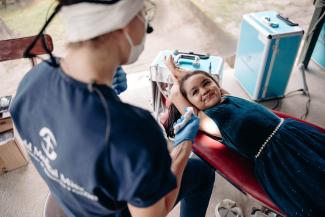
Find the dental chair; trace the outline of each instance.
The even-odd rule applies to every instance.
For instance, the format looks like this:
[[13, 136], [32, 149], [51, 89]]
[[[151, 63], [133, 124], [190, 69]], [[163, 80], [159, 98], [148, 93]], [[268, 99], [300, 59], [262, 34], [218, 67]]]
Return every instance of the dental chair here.
[[[199, 132], [193, 145], [193, 151], [202, 159], [211, 165], [222, 176], [243, 193], [248, 196], [251, 197], [261, 204], [262, 209], [253, 208], [252, 213], [253, 214], [257, 211], [261, 212], [267, 215], [271, 213], [275, 216], [285, 216], [281, 210], [271, 200], [257, 180], [254, 171], [253, 162], [232, 151], [219, 141], [201, 132]], [[178, 51], [170, 52], [172, 51], [161, 51], [150, 66], [150, 78], [152, 86], [152, 104], [155, 118], [163, 125], [168, 117], [168, 108], [170, 105], [168, 98], [169, 93], [173, 83], [169, 70], [166, 67], [163, 61], [163, 56], [173, 55], [175, 60], [175, 64], [185, 69], [195, 70], [198, 69], [209, 72], [221, 85], [222, 82], [223, 61], [217, 58], [211, 60], [206, 55], [201, 58], [202, 55], [190, 53], [191, 54], [185, 53], [186, 58], [181, 63], [176, 60], [179, 55]], [[276, 115], [282, 118], [291, 118], [311, 125], [319, 129], [320, 131], [325, 133], [325, 129], [283, 113], [273, 110]], [[198, 66], [193, 66], [193, 62], [197, 59], [201, 64]], [[217, 66], [215, 70], [211, 70], [211, 67], [206, 67], [207, 64], [211, 66], [211, 62], [213, 66]], [[210, 64], [204, 62], [210, 60]], [[196, 58], [190, 58], [195, 56]]]
[[[253, 208], [252, 213], [253, 214], [257, 211], [267, 214], [272, 213], [277, 216], [285, 216], [282, 212], [271, 200], [257, 180], [254, 173], [253, 162], [245, 158], [234, 152], [218, 141], [201, 132], [199, 132], [193, 145], [193, 150], [195, 154], [215, 168], [216, 172], [222, 176], [244, 194], [254, 199], [261, 204], [262, 209]], [[282, 118], [291, 118], [311, 125], [319, 129], [320, 131], [325, 133], [325, 129], [315, 125], [291, 116], [274, 110], [273, 111], [276, 115]], [[160, 123], [164, 123], [168, 116], [168, 110], [164, 109], [159, 118]], [[168, 100], [164, 99], [163, 98], [162, 103], [169, 104]]]

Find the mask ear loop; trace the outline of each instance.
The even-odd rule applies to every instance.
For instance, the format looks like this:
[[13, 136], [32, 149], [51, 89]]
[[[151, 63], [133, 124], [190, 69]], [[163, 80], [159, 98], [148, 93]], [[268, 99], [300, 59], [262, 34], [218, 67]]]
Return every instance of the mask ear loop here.
[[58, 4], [54, 10], [54, 11], [44, 25], [38, 34], [24, 52], [23, 56], [26, 58], [30, 58], [37, 57], [37, 55], [33, 54], [31, 51], [35, 46], [38, 40], [41, 39], [43, 49], [47, 52], [50, 57], [51, 61], [52, 62], [45, 61], [49, 64], [55, 67], [58, 67], [59, 65], [56, 60], [52, 53], [48, 47], [44, 36], [44, 32], [47, 27], [49, 24], [53, 19], [58, 12], [59, 12], [63, 5], [62, 4]]

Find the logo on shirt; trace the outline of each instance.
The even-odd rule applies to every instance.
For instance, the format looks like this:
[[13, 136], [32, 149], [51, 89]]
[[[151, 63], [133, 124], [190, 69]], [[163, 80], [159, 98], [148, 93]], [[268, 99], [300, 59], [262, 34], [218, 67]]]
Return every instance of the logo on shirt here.
[[[43, 126], [39, 132], [40, 140], [36, 141], [41, 143], [33, 146], [32, 142], [26, 140], [26, 139], [22, 138], [27, 151], [33, 160], [33, 163], [38, 166], [38, 171], [45, 175], [49, 178], [48, 183], [52, 181], [58, 183], [61, 187], [70, 192], [81, 196], [94, 201], [98, 201], [98, 197], [90, 190], [84, 187], [70, 176], [72, 171], [67, 171], [66, 170], [67, 174], [60, 170], [63, 168], [57, 168], [52, 161], [56, 159], [58, 155], [55, 151], [55, 149], [57, 146], [57, 142], [51, 130]], [[63, 160], [69, 160], [67, 159], [60, 159]], [[61, 162], [56, 162], [59, 164]]]
[[44, 127], [40, 130], [39, 135], [40, 135], [42, 140], [41, 142], [41, 146], [44, 152], [49, 159], [53, 161], [54, 160], [57, 158], [57, 154], [54, 149], [57, 145], [55, 138], [53, 134], [49, 128]]

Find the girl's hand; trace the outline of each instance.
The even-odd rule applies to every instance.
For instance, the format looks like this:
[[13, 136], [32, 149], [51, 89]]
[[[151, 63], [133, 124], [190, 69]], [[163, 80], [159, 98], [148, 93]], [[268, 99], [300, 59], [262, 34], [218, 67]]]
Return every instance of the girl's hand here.
[[172, 55], [168, 55], [170, 56], [164, 56], [164, 62], [167, 68], [172, 72], [177, 68], [177, 67], [174, 62], [174, 59]]
[[167, 58], [165, 55], [164, 60], [164, 62], [166, 66], [169, 70], [171, 72], [172, 78], [174, 82], [177, 82], [188, 72], [179, 68], [175, 65], [173, 56], [171, 55], [170, 54]]

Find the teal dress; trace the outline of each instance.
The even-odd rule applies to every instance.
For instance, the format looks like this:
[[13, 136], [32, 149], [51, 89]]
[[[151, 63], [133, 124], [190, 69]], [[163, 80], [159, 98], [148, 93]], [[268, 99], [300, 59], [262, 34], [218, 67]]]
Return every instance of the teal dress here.
[[262, 105], [232, 96], [226, 96], [222, 103], [203, 111], [216, 123], [220, 130], [223, 142], [226, 146], [245, 157], [254, 161], [255, 173], [257, 178], [270, 197], [287, 216], [292, 217], [316, 217], [325, 216], [325, 134], [320, 132], [319, 130], [306, 124], [290, 119], [285, 119], [277, 131], [269, 141], [259, 156], [255, 157], [262, 145], [278, 125], [281, 119]]

